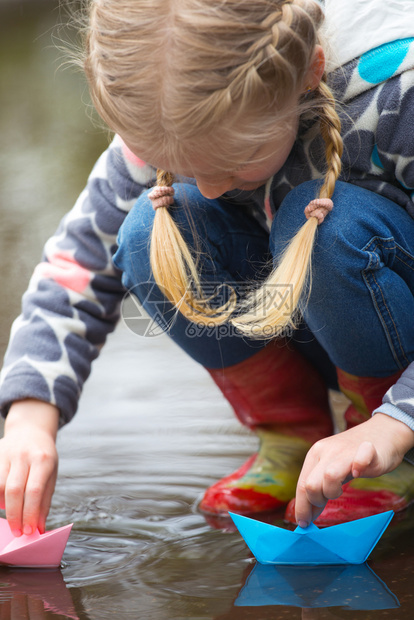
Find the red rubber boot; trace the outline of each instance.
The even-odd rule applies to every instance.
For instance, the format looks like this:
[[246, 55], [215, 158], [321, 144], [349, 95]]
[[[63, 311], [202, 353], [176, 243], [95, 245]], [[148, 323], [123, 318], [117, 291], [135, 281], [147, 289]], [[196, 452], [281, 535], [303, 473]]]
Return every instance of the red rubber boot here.
[[213, 379], [232, 406], [240, 421], [256, 431], [261, 441], [259, 451], [234, 473], [222, 479], [207, 490], [199, 506], [202, 511], [215, 515], [226, 515], [229, 510], [243, 515], [274, 510], [286, 504], [295, 494], [296, 486], [304, 458], [312, 443], [332, 433], [332, 425], [326, 387], [318, 372], [297, 352], [284, 341], [273, 341], [262, 350], [243, 362], [220, 370], [209, 370]]
[[[414, 467], [404, 460], [394, 471], [375, 478], [358, 478], [344, 485], [342, 495], [337, 499], [329, 500], [322, 514], [316, 519], [315, 524], [319, 526], [328, 526], [365, 517], [383, 512], [388, 510], [401, 511], [414, 501]], [[341, 391], [352, 401], [345, 413], [346, 427], [350, 428], [368, 419], [371, 415], [372, 411], [381, 405], [383, 396], [387, 391], [398, 379], [402, 371], [386, 378], [375, 378], [357, 377], [338, 369], [337, 374]], [[295, 523], [295, 499], [287, 505], [285, 516], [286, 521]]]

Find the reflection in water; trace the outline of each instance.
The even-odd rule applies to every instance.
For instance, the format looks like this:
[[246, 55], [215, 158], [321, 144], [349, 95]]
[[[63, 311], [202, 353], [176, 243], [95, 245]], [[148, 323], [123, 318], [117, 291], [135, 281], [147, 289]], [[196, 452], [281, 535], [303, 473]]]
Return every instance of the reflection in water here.
[[[238, 533], [213, 530], [196, 510], [196, 503], [206, 486], [237, 468], [256, 446], [256, 440], [241, 429], [203, 369], [194, 364], [165, 337], [146, 339], [135, 336], [121, 326], [108, 342], [85, 389], [76, 420], [60, 432], [58, 446], [61, 457], [59, 478], [47, 529], [75, 522], [65, 554], [62, 574], [80, 620], [138, 620], [211, 620], [225, 617], [234, 620], [271, 620], [301, 618], [301, 610], [291, 606], [244, 608], [232, 605], [243, 583], [243, 571], [252, 567], [248, 552]], [[83, 107], [84, 85], [73, 72], [56, 71], [58, 53], [51, 46], [51, 29], [61, 18], [56, 10], [58, 0], [42, 1], [0, 0], [0, 133], [3, 146], [0, 152], [1, 257], [0, 286], [3, 294], [0, 309], [0, 345], [4, 351], [11, 319], [19, 310], [20, 297], [46, 236], [54, 230], [62, 214], [71, 207], [106, 140], [104, 135], [93, 128]], [[406, 531], [388, 530], [372, 556], [372, 566], [398, 596], [402, 609], [392, 611], [392, 620], [412, 619], [412, 583], [414, 568], [414, 539], [409, 517], [405, 517]], [[64, 600], [60, 584], [49, 582], [52, 596], [36, 597], [32, 589], [16, 592], [13, 607], [31, 611], [48, 620], [56, 619], [59, 601]], [[9, 580], [7, 571], [1, 574], [4, 598], [0, 599], [0, 618], [12, 619]], [[388, 611], [352, 611], [352, 620], [391, 618]], [[46, 573], [41, 572], [38, 580], [47, 582]], [[72, 617], [67, 606], [59, 610]], [[320, 609], [323, 618], [329, 611]]]
[[11, 620], [46, 620], [52, 614], [75, 620], [80, 620], [73, 603], [70, 593], [65, 584], [60, 570], [33, 570], [0, 568], [0, 618]]
[[367, 564], [312, 567], [290, 566], [268, 566], [256, 564], [249, 576], [245, 585], [235, 601], [236, 606], [286, 605], [303, 608], [342, 607], [355, 610], [368, 610], [391, 609], [399, 607], [398, 600], [383, 582]]

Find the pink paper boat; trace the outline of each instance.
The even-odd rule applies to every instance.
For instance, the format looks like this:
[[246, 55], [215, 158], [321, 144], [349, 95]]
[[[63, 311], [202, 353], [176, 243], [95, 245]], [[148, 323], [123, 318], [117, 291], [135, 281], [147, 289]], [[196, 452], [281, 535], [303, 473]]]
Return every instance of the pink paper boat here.
[[73, 524], [67, 525], [57, 529], [41, 534], [36, 530], [32, 535], [23, 535], [19, 537], [14, 537], [11, 531], [7, 520], [0, 518], [0, 564], [5, 565], [29, 568], [50, 568], [60, 566], [61, 559]]

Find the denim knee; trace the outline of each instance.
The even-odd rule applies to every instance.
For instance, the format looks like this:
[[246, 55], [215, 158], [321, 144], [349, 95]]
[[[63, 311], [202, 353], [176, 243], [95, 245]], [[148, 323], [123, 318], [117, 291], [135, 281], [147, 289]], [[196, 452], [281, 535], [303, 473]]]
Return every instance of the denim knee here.
[[[119, 246], [114, 258], [114, 265], [123, 271], [123, 285], [138, 299], [145, 310], [170, 337], [195, 360], [209, 368], [218, 368], [232, 365], [246, 359], [264, 346], [264, 342], [251, 341], [242, 337], [230, 326], [198, 326], [191, 323], [172, 306], [154, 281], [150, 264], [150, 242], [154, 218], [154, 212], [146, 191], [140, 197], [121, 228], [118, 239]], [[179, 227], [186, 243], [191, 247], [199, 249], [197, 268], [201, 277], [201, 282], [206, 294], [213, 295], [217, 284], [241, 282], [252, 279], [268, 259], [268, 235], [252, 216], [240, 209], [235, 209], [225, 201], [204, 199], [194, 185], [175, 185], [175, 203], [171, 210], [171, 215]], [[225, 296], [227, 286], [218, 291]]]
[[[351, 184], [337, 182], [333, 197], [334, 209], [317, 229], [312, 257], [312, 279], [311, 290], [303, 310], [305, 322], [336, 365], [348, 372], [362, 376], [385, 376], [405, 367], [414, 357], [414, 331], [407, 319], [414, 311], [414, 241], [414, 221], [400, 206], [378, 194]], [[272, 249], [276, 257], [305, 221], [304, 208], [317, 194], [319, 187], [318, 182], [308, 182], [294, 189], [287, 197], [276, 215], [272, 235]]]
[[[140, 283], [153, 280], [150, 264], [150, 253], [151, 237], [155, 214], [151, 201], [148, 197], [149, 190], [142, 193], [121, 227], [118, 236], [118, 248], [113, 259], [115, 266], [123, 272], [123, 284], [127, 289]], [[200, 224], [203, 220], [199, 212], [204, 209], [199, 204], [199, 192], [195, 186], [184, 184], [174, 185], [176, 203], [172, 212], [176, 223], [188, 244], [194, 242], [195, 236], [199, 236], [193, 227], [193, 221], [197, 220]]]
[[[360, 279], [361, 272], [371, 267], [373, 262], [382, 260], [374, 256], [370, 248], [378, 238], [377, 246], [384, 247], [394, 244], [395, 230], [398, 226], [396, 216], [404, 216], [413, 229], [414, 221], [400, 207], [384, 197], [354, 185], [337, 181], [333, 197], [334, 209], [317, 228], [312, 256], [312, 285], [316, 284], [320, 281], [330, 282], [329, 287], [342, 288], [353, 279]], [[321, 185], [321, 181], [309, 181], [295, 188], [287, 195], [276, 215], [272, 228], [270, 245], [275, 262], [292, 238], [306, 222], [304, 210], [308, 203], [317, 196]]]
[[[170, 212], [186, 243], [194, 252], [202, 282], [213, 282], [217, 283], [250, 280], [264, 270], [269, 258], [269, 237], [262, 227], [248, 211], [241, 208], [235, 209], [229, 202], [218, 200], [208, 200], [203, 197], [196, 186], [187, 184], [175, 184], [175, 203]], [[154, 214], [151, 202], [148, 198], [148, 192], [144, 192], [140, 197], [121, 227], [118, 237], [118, 249], [114, 257], [114, 265], [123, 271], [123, 283], [128, 288], [140, 282], [152, 279], [149, 256]]]
[[[119, 231], [117, 240], [118, 248], [113, 258], [114, 265], [123, 272], [122, 279], [124, 285], [127, 290], [139, 282], [143, 282], [151, 280], [150, 255], [150, 243], [154, 217], [155, 213], [148, 195], [149, 191], [143, 193], [125, 220]], [[139, 260], [133, 260], [133, 257], [139, 257]]]
[[276, 212], [272, 225], [270, 237], [270, 250], [275, 261], [285, 248], [288, 243], [306, 222], [306, 217], [304, 211], [309, 202], [318, 196], [321, 181], [308, 181], [294, 188], [289, 192]]

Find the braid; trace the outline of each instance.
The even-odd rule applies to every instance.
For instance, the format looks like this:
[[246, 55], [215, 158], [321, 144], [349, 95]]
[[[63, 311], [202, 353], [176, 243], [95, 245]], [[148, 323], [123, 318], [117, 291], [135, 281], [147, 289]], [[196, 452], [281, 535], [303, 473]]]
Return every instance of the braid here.
[[[210, 299], [205, 299], [199, 278], [197, 266], [185, 241], [168, 208], [157, 208], [155, 212], [150, 245], [150, 263], [155, 281], [167, 299], [189, 320], [199, 323], [219, 324], [233, 312], [236, 302], [235, 294], [231, 292], [229, 300], [221, 306], [213, 309], [209, 306]], [[174, 181], [174, 177], [172, 173], [157, 169], [157, 185], [171, 187]], [[193, 233], [197, 244], [195, 231]]]
[[163, 186], [170, 187], [173, 185], [174, 181], [174, 176], [172, 173], [164, 171], [158, 168], [157, 172], [156, 181], [158, 186]]
[[[237, 67], [236, 82], [243, 80], [245, 90], [251, 93], [252, 82], [245, 81], [246, 73], [253, 73], [253, 68], [258, 79], [257, 85], [262, 91], [264, 86], [278, 84], [277, 97], [279, 107], [285, 105], [284, 97], [289, 98], [291, 93], [296, 91], [300, 85], [308, 67], [310, 51], [314, 48], [316, 41], [316, 32], [315, 25], [321, 20], [321, 13], [318, 19], [313, 19], [309, 12], [309, 5], [305, 7], [305, 3], [300, 0], [287, 0], [278, 3], [274, 11], [263, 19], [260, 25], [261, 36], [255, 38], [253, 42], [247, 49], [248, 60]], [[273, 104], [276, 98], [272, 88]], [[228, 88], [232, 89], [234, 85], [230, 83]]]
[[[246, 312], [230, 322], [242, 332], [253, 337], [270, 338], [282, 332], [285, 327], [295, 327], [295, 316], [300, 303], [304, 304], [303, 293], [307, 283], [309, 296], [311, 287], [311, 259], [318, 223], [315, 217], [310, 217], [290, 242], [280, 259], [279, 265], [270, 275], [262, 286], [248, 297], [244, 305]], [[326, 82], [321, 81], [316, 92], [320, 99], [318, 106], [320, 117], [320, 129], [325, 145], [325, 153], [327, 164], [327, 171], [319, 193], [319, 198], [331, 198], [334, 192], [336, 181], [341, 173], [341, 158], [343, 150], [343, 141], [340, 133], [341, 125], [335, 106], [335, 100]], [[269, 297], [272, 295], [276, 285], [281, 299], [286, 299], [286, 303], [277, 306], [271, 305], [270, 311], [265, 311], [269, 306]], [[260, 321], [257, 316], [264, 316]]]
[[328, 169], [322, 186], [319, 195], [322, 198], [331, 198], [335, 187], [335, 183], [339, 176], [341, 171], [341, 159], [343, 151], [343, 143], [340, 131], [341, 129], [341, 123], [335, 108], [335, 101], [331, 91], [325, 81], [321, 81], [317, 89], [322, 101], [320, 111], [320, 128], [322, 137], [325, 143], [326, 160], [328, 165]]

